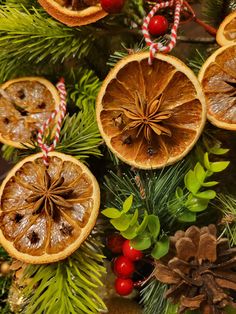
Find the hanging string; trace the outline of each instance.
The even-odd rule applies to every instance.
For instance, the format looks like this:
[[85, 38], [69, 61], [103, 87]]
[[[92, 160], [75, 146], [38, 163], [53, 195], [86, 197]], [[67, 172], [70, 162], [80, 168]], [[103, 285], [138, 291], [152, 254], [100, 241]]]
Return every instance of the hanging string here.
[[[144, 20], [142, 30], [146, 43], [150, 48], [150, 52], [149, 63], [151, 65], [154, 57], [157, 51], [167, 53], [169, 52], [175, 47], [177, 39], [177, 31], [179, 26], [180, 20], [180, 12], [183, 5], [183, 0], [170, 0], [172, 1], [161, 2], [157, 3], [152, 9]], [[175, 7], [174, 18], [173, 26], [172, 26], [168, 45], [164, 45], [161, 43], [157, 43], [152, 41], [149, 31], [149, 24], [151, 19], [156, 13], [159, 10], [168, 7]]]
[[[58, 93], [59, 91], [60, 100], [60, 104], [58, 108], [54, 110], [48, 119], [41, 127], [38, 132], [38, 144], [41, 149], [43, 153], [43, 161], [46, 167], [47, 166], [49, 165], [48, 156], [49, 152], [50, 152], [56, 149], [55, 148], [59, 140], [62, 123], [66, 112], [66, 96], [67, 94], [65, 86], [64, 78], [61, 78], [57, 85]], [[51, 122], [55, 121], [56, 116], [57, 118], [55, 135], [52, 144], [49, 146], [44, 142], [45, 134], [48, 129], [49, 129]]]

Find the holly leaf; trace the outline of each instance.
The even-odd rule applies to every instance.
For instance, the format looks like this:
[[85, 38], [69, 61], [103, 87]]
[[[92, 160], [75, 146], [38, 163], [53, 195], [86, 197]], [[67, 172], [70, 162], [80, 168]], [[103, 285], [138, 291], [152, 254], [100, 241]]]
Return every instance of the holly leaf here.
[[139, 227], [136, 229], [137, 233], [139, 234], [144, 232], [148, 224], [148, 215], [146, 215], [143, 220]]
[[204, 187], [212, 187], [220, 183], [216, 181], [208, 181], [210, 182], [206, 182], [201, 185]]
[[190, 200], [188, 200], [186, 206], [189, 210], [189, 211], [196, 212], [201, 212], [205, 210], [208, 206], [209, 200], [207, 199], [203, 199], [195, 197], [194, 197]]
[[156, 239], [160, 232], [160, 221], [158, 217], [159, 216], [153, 215], [149, 215], [148, 218], [148, 228], [150, 232], [154, 239]]
[[211, 166], [210, 163], [209, 158], [209, 154], [206, 152], [204, 155], [204, 164], [205, 168], [211, 171], [210, 166]]
[[130, 222], [130, 226], [132, 226], [137, 223], [138, 217], [138, 209], [136, 209]]
[[195, 167], [194, 169], [194, 173], [197, 179], [201, 185], [202, 185], [206, 177], [206, 173], [204, 169], [200, 163], [198, 162]]
[[132, 215], [122, 214], [119, 218], [115, 219], [111, 219], [110, 221], [112, 225], [113, 225], [115, 229], [119, 231], [123, 231], [127, 230], [130, 224], [130, 222]]
[[213, 172], [220, 172], [226, 169], [228, 166], [230, 162], [228, 161], [224, 161], [219, 162], [212, 162], [210, 165], [210, 170]]
[[206, 190], [208, 191], [201, 192], [196, 194], [195, 196], [199, 198], [208, 200], [213, 199], [216, 197], [216, 192], [213, 190]]
[[224, 149], [217, 146], [213, 146], [215, 147], [210, 148], [209, 152], [215, 155], [223, 155], [227, 153], [228, 151], [229, 153], [229, 149]]
[[176, 198], [178, 198], [179, 199], [183, 197], [183, 189], [179, 187], [177, 187], [176, 190], [175, 194]]
[[178, 220], [182, 222], [195, 222], [196, 220], [196, 213], [194, 212], [192, 212], [188, 210], [185, 211], [185, 212], [178, 217]]
[[123, 213], [118, 210], [119, 209], [113, 208], [107, 208], [101, 212], [103, 215], [109, 218], [119, 218], [122, 214]]
[[164, 235], [161, 240], [156, 243], [151, 253], [152, 257], [156, 258], [154, 259], [159, 259], [161, 258], [167, 254], [169, 250], [169, 237], [165, 236]]
[[152, 243], [150, 236], [146, 233], [142, 233], [144, 234], [139, 235], [132, 240], [131, 241], [131, 246], [136, 249], [139, 250], [145, 250], [149, 248], [150, 248], [150, 247]]
[[136, 225], [132, 226], [131, 226], [126, 230], [122, 232], [121, 233], [122, 236], [127, 239], [130, 240], [134, 239], [137, 235], [136, 229]]
[[184, 182], [185, 180], [185, 185], [188, 190], [194, 194], [197, 193], [201, 186], [201, 185], [197, 179], [193, 170], [191, 170], [185, 175]]
[[123, 213], [127, 213], [131, 208], [133, 201], [133, 196], [132, 194], [124, 201], [123, 206], [122, 214]]

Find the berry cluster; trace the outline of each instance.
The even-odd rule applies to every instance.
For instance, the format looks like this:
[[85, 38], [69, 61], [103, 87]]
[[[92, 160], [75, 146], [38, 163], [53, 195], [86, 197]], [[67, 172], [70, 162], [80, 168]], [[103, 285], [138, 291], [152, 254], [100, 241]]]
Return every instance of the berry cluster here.
[[118, 254], [123, 253], [123, 255], [118, 256], [114, 261], [113, 266], [113, 270], [117, 277], [115, 284], [115, 289], [118, 294], [124, 296], [128, 295], [132, 292], [134, 287], [134, 283], [132, 279], [132, 275], [134, 274], [135, 270], [135, 262], [140, 260], [143, 256], [142, 252], [133, 248], [130, 244], [130, 241], [123, 238], [119, 235], [115, 235], [108, 240], [108, 246], [112, 252]]

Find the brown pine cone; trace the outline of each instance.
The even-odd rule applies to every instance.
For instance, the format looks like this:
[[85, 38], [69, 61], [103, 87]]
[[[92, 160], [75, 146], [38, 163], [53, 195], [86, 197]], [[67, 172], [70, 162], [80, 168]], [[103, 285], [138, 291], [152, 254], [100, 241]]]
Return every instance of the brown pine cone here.
[[181, 314], [188, 310], [200, 309], [202, 314], [220, 314], [225, 312], [223, 310], [227, 305], [236, 306], [229, 292], [236, 291], [236, 271], [232, 268], [236, 267], [236, 248], [230, 248], [227, 238], [216, 239], [216, 228], [213, 224], [207, 227], [199, 228], [193, 225], [185, 231], [177, 231], [171, 239], [172, 250], [170, 254], [162, 260], [156, 261], [155, 276], [159, 281], [170, 285], [165, 296], [171, 299], [173, 303], [180, 303], [178, 314]]

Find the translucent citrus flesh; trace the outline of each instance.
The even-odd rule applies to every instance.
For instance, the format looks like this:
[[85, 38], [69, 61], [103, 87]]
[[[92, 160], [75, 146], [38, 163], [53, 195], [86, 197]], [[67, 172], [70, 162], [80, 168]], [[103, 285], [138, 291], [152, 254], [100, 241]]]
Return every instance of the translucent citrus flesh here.
[[72, 10], [80, 10], [86, 8], [90, 6], [94, 6], [98, 4], [99, 4], [99, 0], [78, 0], [76, 4], [75, 3], [73, 8], [72, 1], [66, 0], [55, 0], [55, 2], [56, 2], [62, 6], [68, 8]]
[[[181, 71], [168, 61], [173, 58], [166, 56], [167, 60], [154, 59], [153, 65], [149, 67], [147, 57], [137, 60], [130, 58], [125, 65], [117, 71], [114, 69], [113, 73], [106, 79], [104, 88], [102, 89], [98, 98], [97, 113], [98, 120], [101, 132], [108, 146], [122, 159], [126, 162], [141, 168], [157, 168], [176, 161], [191, 148], [199, 135], [200, 130], [203, 126], [205, 117], [204, 109], [202, 103], [204, 100], [202, 95], [198, 94], [196, 87], [186, 74]], [[168, 128], [171, 132], [171, 136], [163, 135], [158, 135], [152, 132], [152, 138], [150, 143], [145, 137], [144, 134], [136, 129], [127, 129], [126, 127], [130, 120], [124, 113], [124, 108], [136, 112], [135, 99], [137, 91], [147, 109], [154, 99], [158, 100], [159, 112], [170, 111], [171, 115], [169, 118], [157, 123], [162, 127]]]
[[227, 40], [234, 41], [236, 40], [236, 17], [234, 17], [226, 26], [224, 30], [224, 35]]
[[206, 97], [207, 103], [207, 107], [209, 119], [213, 119], [213, 123], [220, 127], [227, 128], [236, 128], [236, 45], [231, 45], [220, 49], [212, 56], [206, 62], [200, 74], [200, 77], [202, 84]]
[[[43, 262], [50, 262], [59, 259], [57, 254], [60, 254], [60, 259], [72, 253], [68, 249], [72, 245], [72, 250], [76, 249], [87, 236], [93, 227], [97, 217], [99, 202], [99, 193], [97, 184], [95, 179], [86, 167], [71, 159], [65, 159], [63, 154], [54, 153], [50, 158], [50, 163], [47, 170], [51, 186], [61, 180], [60, 184], [54, 188], [54, 194], [38, 206], [39, 197], [35, 197], [35, 189], [45, 189], [45, 173], [46, 169], [43, 163], [41, 155], [32, 160], [27, 161], [17, 170], [13, 169], [11, 174], [3, 184], [1, 191], [1, 226], [2, 236], [5, 240], [6, 249], [18, 259], [25, 261], [24, 254], [27, 254], [27, 261], [33, 263], [38, 261]], [[13, 246], [12, 251], [8, 245], [9, 241]], [[49, 207], [51, 201], [52, 207]], [[51, 209], [49, 209], [53, 207], [53, 214]], [[65, 250], [65, 256], [62, 255]]]
[[37, 81], [22, 81], [14, 82], [3, 89], [7, 95], [7, 96], [1, 94], [0, 99], [0, 133], [2, 138], [6, 141], [11, 140], [9, 141], [24, 143], [29, 142], [36, 137], [36, 132], [42, 124], [42, 123], [48, 119], [51, 113], [56, 108], [56, 102], [50, 90], [43, 84]]

